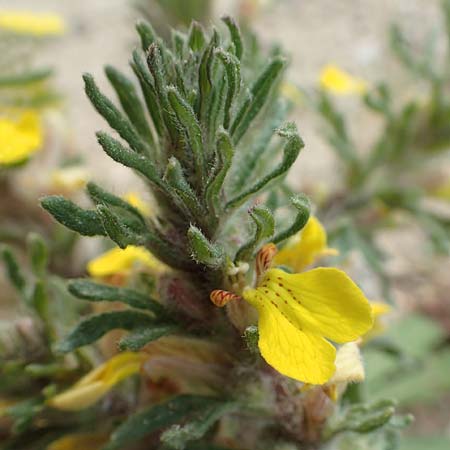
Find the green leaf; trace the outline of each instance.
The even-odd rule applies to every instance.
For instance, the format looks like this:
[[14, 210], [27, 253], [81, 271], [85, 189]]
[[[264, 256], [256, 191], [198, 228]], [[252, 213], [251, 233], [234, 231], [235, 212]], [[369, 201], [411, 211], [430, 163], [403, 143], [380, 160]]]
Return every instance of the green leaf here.
[[188, 442], [197, 440], [203, 437], [214, 424], [224, 415], [237, 408], [237, 404], [230, 402], [214, 404], [202, 411], [193, 419], [182, 425], [174, 425], [162, 433], [160, 440], [169, 448], [176, 450], [183, 450]]
[[225, 72], [227, 80], [227, 94], [224, 109], [224, 123], [223, 125], [226, 130], [230, 127], [231, 115], [233, 103], [239, 92], [241, 83], [240, 66], [239, 60], [232, 54], [224, 51], [224, 50], [220, 48], [215, 50], [215, 53], [223, 64], [225, 68]]
[[118, 141], [107, 134], [103, 132], [97, 132], [97, 137], [98, 141], [104, 150], [113, 160], [126, 166], [134, 169], [140, 173], [155, 185], [162, 190], [166, 188], [155, 167], [151, 161], [143, 156], [131, 151], [125, 147]]
[[381, 427], [390, 421], [395, 411], [395, 402], [388, 400], [383, 400], [369, 405], [363, 404], [350, 405], [346, 410], [338, 414], [330, 419], [324, 432], [324, 437], [326, 440], [337, 433], [345, 431], [351, 431], [361, 433], [369, 433]]
[[139, 81], [140, 85], [148, 111], [151, 117], [156, 130], [159, 136], [163, 136], [164, 132], [164, 124], [160, 109], [159, 103], [152, 76], [143, 60], [139, 51], [135, 50], [133, 53], [133, 61], [130, 63], [133, 70]]
[[400, 442], [400, 446], [399, 450], [448, 450], [450, 447], [450, 438], [447, 436], [428, 435], [426, 436], [403, 436]]
[[214, 59], [214, 49], [218, 46], [219, 38], [217, 31], [213, 29], [213, 34], [208, 44], [203, 53], [199, 67], [198, 82], [199, 86], [196, 108], [197, 118], [198, 116], [201, 123], [206, 123], [207, 121], [206, 115], [208, 111], [207, 107], [210, 101], [210, 97], [212, 86], [212, 79], [211, 72]]
[[243, 45], [242, 38], [239, 28], [236, 22], [232, 17], [228, 16], [223, 16], [222, 20], [228, 27], [235, 50], [236, 57], [241, 60], [243, 55], [244, 49]]
[[284, 58], [278, 57], [269, 63], [269, 64], [251, 87], [246, 99], [236, 115], [230, 129], [230, 134], [232, 135], [235, 146], [245, 134], [253, 120], [262, 108], [268, 99], [270, 93], [285, 65]]
[[188, 231], [188, 238], [193, 259], [198, 263], [203, 264], [209, 267], [216, 269], [220, 267], [224, 263], [225, 257], [224, 251], [222, 247], [216, 244], [211, 243], [204, 235], [201, 230], [193, 225], [191, 225]]
[[295, 219], [292, 225], [284, 230], [276, 234], [271, 241], [275, 244], [277, 244], [289, 238], [297, 233], [305, 226], [309, 219], [310, 215], [311, 205], [309, 199], [304, 194], [300, 194], [293, 197], [292, 196], [291, 201], [293, 205], [297, 210], [297, 214]]
[[253, 259], [254, 253], [257, 247], [263, 239], [268, 239], [273, 235], [275, 227], [275, 222], [271, 211], [263, 205], [256, 206], [250, 209], [249, 213], [255, 225], [255, 230], [249, 241], [242, 246], [238, 251], [235, 258], [235, 262], [242, 261], [248, 261]]
[[118, 345], [120, 350], [138, 351], [149, 342], [156, 340], [163, 336], [175, 333], [179, 330], [179, 326], [172, 324], [159, 324], [152, 327], [147, 327], [135, 330], [124, 337], [120, 340]]
[[202, 134], [201, 129], [194, 112], [190, 105], [183, 99], [175, 87], [167, 87], [167, 94], [169, 102], [179, 121], [184, 128], [186, 132], [187, 143], [192, 153], [194, 161], [195, 172], [197, 179], [198, 191], [201, 187], [205, 176], [205, 169], [204, 152], [202, 140]]
[[154, 43], [156, 39], [156, 34], [153, 28], [150, 23], [142, 19], [136, 23], [136, 29], [141, 39], [142, 50], [146, 52], [149, 49], [150, 45]]
[[234, 149], [229, 135], [225, 130], [220, 129], [217, 136], [217, 141], [216, 145], [218, 157], [218, 169], [216, 174], [212, 178], [206, 189], [205, 195], [207, 204], [209, 205], [210, 214], [214, 214], [218, 218], [221, 211], [220, 198], [221, 190], [228, 172], [231, 166], [234, 153]]
[[131, 289], [103, 284], [97, 283], [89, 280], [81, 279], [77, 279], [75, 280], [71, 280], [68, 284], [68, 289], [71, 294], [78, 298], [91, 301], [116, 301], [124, 303], [135, 308], [144, 309], [152, 311], [154, 314], [159, 315], [164, 312], [164, 308], [160, 303], [146, 295]]
[[132, 230], [122, 221], [121, 217], [113, 213], [105, 205], [97, 205], [97, 212], [102, 221], [103, 226], [110, 239], [116, 243], [119, 247], [123, 249], [130, 245], [143, 245], [146, 241], [146, 237], [136, 233]]
[[115, 195], [104, 190], [99, 186], [93, 182], [89, 182], [86, 187], [89, 195], [92, 200], [95, 204], [104, 204], [120, 208], [128, 212], [138, 220], [144, 225], [146, 225], [146, 220], [138, 209], [123, 199]]
[[287, 142], [283, 150], [283, 159], [273, 171], [258, 181], [253, 185], [227, 203], [226, 208], [229, 209], [236, 208], [245, 202], [248, 198], [267, 187], [268, 184], [284, 176], [296, 160], [299, 153], [304, 144], [297, 132], [297, 127], [293, 123], [289, 123], [285, 126], [277, 131], [280, 136], [287, 138]]
[[0, 76], [0, 88], [22, 87], [26, 85], [42, 82], [50, 78], [53, 74], [53, 69], [49, 68], [45, 68], [41, 69], [32, 70], [27, 72], [11, 75], [4, 75]]
[[66, 227], [84, 236], [106, 236], [106, 232], [103, 227], [102, 222], [96, 211], [82, 209], [71, 201], [61, 196], [48, 196], [41, 200], [41, 206], [45, 209], [59, 222]]
[[178, 145], [179, 137], [178, 129], [179, 125], [175, 116], [172, 112], [167, 95], [167, 79], [168, 79], [162, 60], [161, 50], [160, 46], [155, 43], [153, 43], [149, 48], [147, 56], [147, 63], [153, 77], [155, 89], [165, 125], [166, 129], [168, 130], [171, 141], [174, 145]]
[[91, 102], [95, 108], [105, 119], [112, 128], [117, 131], [120, 136], [126, 141], [135, 152], [144, 154], [148, 154], [148, 147], [138, 134], [136, 130], [132, 124], [105, 95], [102, 94], [95, 83], [95, 82], [91, 74], [84, 74], [83, 79], [85, 83], [85, 91]]
[[125, 445], [137, 441], [150, 434], [162, 428], [165, 428], [181, 421], [186, 418], [207, 408], [218, 401], [214, 398], [188, 395], [181, 395], [163, 403], [152, 406], [130, 417], [113, 432], [110, 439], [110, 443], [105, 446], [103, 450], [116, 450], [124, 448]]
[[58, 346], [58, 350], [65, 353], [70, 352], [78, 348], [92, 343], [96, 341], [108, 332], [115, 329], [131, 330], [137, 328], [141, 328], [145, 326], [153, 326], [155, 322], [153, 318], [148, 315], [141, 312], [128, 310], [126, 311], [117, 311], [99, 314], [90, 317], [82, 321], [77, 326]]
[[188, 38], [188, 45], [190, 49], [194, 52], [200, 52], [204, 47], [206, 43], [206, 38], [204, 30], [201, 24], [195, 21], [192, 21], [190, 26]]
[[30, 233], [27, 237], [28, 250], [30, 257], [31, 265], [33, 272], [36, 276], [42, 277], [45, 273], [48, 262], [48, 252], [46, 244], [42, 237], [36, 233]]
[[6, 246], [2, 248], [1, 255], [3, 260], [6, 267], [6, 272], [9, 279], [12, 285], [16, 288], [18, 292], [23, 294], [25, 290], [26, 286], [26, 282], [25, 278], [17, 261], [13, 253], [10, 248]]
[[144, 140], [149, 144], [147, 154], [152, 155], [155, 150], [155, 142], [146, 117], [143, 106], [133, 83], [123, 74], [112, 66], [106, 66], [105, 72], [108, 78], [117, 94], [122, 107], [131, 122]]
[[185, 177], [180, 162], [175, 157], [171, 157], [168, 162], [166, 169], [164, 180], [174, 189], [176, 193], [181, 199], [186, 207], [187, 213], [193, 217], [194, 221], [202, 222], [205, 216], [207, 215], [196, 194]]

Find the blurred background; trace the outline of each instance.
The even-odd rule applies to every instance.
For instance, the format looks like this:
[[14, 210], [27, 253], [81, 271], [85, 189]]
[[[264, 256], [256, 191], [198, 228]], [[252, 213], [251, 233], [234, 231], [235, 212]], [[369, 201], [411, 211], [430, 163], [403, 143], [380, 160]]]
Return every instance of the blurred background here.
[[[27, 207], [44, 194], [54, 192], [80, 196], [78, 190], [85, 179], [92, 179], [120, 194], [140, 190], [139, 180], [106, 156], [96, 144], [95, 132], [107, 126], [85, 97], [81, 76], [82, 72], [92, 72], [103, 92], [114, 99], [114, 93], [103, 72], [104, 64], [111, 64], [131, 75], [128, 65], [130, 53], [137, 43], [134, 22], [145, 16], [163, 36], [168, 36], [167, 25], [187, 27], [192, 17], [206, 24], [216, 23], [222, 15], [229, 14], [254, 31], [264, 47], [279, 45], [291, 61], [282, 90], [294, 106], [291, 113], [307, 146], [288, 178], [295, 190], [305, 191], [313, 198], [330, 234], [331, 243], [341, 251], [340, 263], [360, 282], [371, 299], [393, 304], [392, 312], [387, 316], [383, 335], [366, 348], [365, 354], [368, 378], [365, 388], [373, 398], [397, 398], [402, 409], [415, 415], [415, 424], [409, 428], [402, 449], [446, 450], [450, 448], [450, 287], [448, 247], [450, 180], [450, 140], [443, 131], [432, 128], [440, 121], [450, 123], [449, 102], [442, 107], [440, 115], [428, 117], [426, 132], [437, 142], [439, 149], [423, 153], [410, 167], [401, 162], [394, 171], [387, 170], [381, 177], [405, 177], [399, 189], [376, 197], [375, 207], [354, 219], [353, 209], [344, 210], [357, 231], [349, 237], [337, 225], [331, 210], [348, 189], [364, 191], [365, 185], [345, 185], [346, 162], [333, 147], [337, 141], [329, 138], [328, 128], [341, 137], [327, 100], [341, 113], [357, 153], [364, 156], [379, 139], [388, 122], [400, 118], [382, 114], [357, 92], [339, 93], [330, 88], [325, 100], [316, 92], [327, 85], [323, 81], [324, 67], [336, 67], [353, 79], [364, 80], [368, 92], [377, 91], [380, 81], [388, 85], [393, 109], [398, 111], [413, 101], [419, 111], [426, 110], [431, 93], [441, 89], [433, 99], [445, 97], [450, 89], [447, 15], [439, 0], [275, 0], [94, 0], [77, 2], [56, 0], [0, 0], [0, 37], [9, 35], [1, 14], [11, 10], [41, 14], [56, 14], [64, 24], [53, 36], [29, 36], [26, 44], [17, 36], [17, 51], [8, 59], [4, 51], [0, 56], [0, 68], [5, 74], [17, 64], [18, 71], [36, 67], [51, 68], [53, 74], [46, 82], [49, 96], [43, 120], [45, 125], [42, 150], [23, 167], [7, 175], [14, 183], [13, 204], [19, 209], [22, 201]], [[18, 234], [33, 230], [43, 232], [51, 225], [34, 209], [26, 218], [15, 215], [23, 228]], [[393, 24], [398, 25], [408, 42], [408, 50], [427, 66], [442, 74], [438, 83], [408, 57], [403, 48], [403, 38], [393, 35]], [[97, 241], [81, 242], [74, 250], [74, 267], [80, 267], [97, 252]], [[412, 149], [424, 137], [415, 135], [417, 122], [402, 128]], [[8, 315], [9, 293], [0, 298], [0, 317]], [[18, 243], [20, 237], [8, 233], [1, 234], [2, 240]], [[11, 220], [2, 206], [0, 228]], [[0, 102], [7, 102], [4, 95], [9, 83], [0, 84]], [[420, 208], [410, 206], [409, 199], [419, 197]], [[79, 171], [54, 173], [73, 165]], [[394, 161], [385, 159], [386, 168], [393, 169]], [[4, 190], [0, 203], [13, 194]], [[341, 219], [344, 207], [335, 216]], [[37, 219], [30, 225], [29, 217]]]

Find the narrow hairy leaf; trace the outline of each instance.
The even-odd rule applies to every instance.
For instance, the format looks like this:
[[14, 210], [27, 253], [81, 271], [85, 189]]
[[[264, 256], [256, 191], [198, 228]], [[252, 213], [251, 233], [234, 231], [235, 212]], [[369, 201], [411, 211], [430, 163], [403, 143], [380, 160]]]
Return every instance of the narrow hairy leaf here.
[[132, 289], [97, 283], [86, 279], [78, 279], [72, 280], [68, 283], [68, 289], [71, 294], [81, 299], [97, 302], [98, 301], [116, 301], [121, 302], [136, 308], [149, 310], [158, 315], [164, 312], [164, 308], [160, 303], [146, 295]]
[[266, 188], [269, 183], [285, 175], [296, 160], [299, 153], [304, 144], [297, 132], [296, 124], [290, 123], [276, 132], [281, 136], [287, 138], [287, 142], [283, 150], [283, 159], [273, 171], [258, 181], [252, 186], [227, 203], [226, 208], [229, 209], [239, 206], [247, 200], [251, 196], [265, 188]]
[[176, 450], [181, 450], [185, 449], [188, 442], [197, 440], [203, 437], [214, 424], [224, 415], [237, 408], [237, 405], [231, 402], [226, 402], [222, 403], [218, 402], [198, 413], [195, 418], [182, 425], [174, 425], [161, 434], [161, 440], [168, 448]]
[[139, 81], [146, 105], [148, 111], [152, 119], [155, 128], [159, 136], [163, 136], [164, 130], [164, 124], [158, 101], [158, 96], [156, 92], [152, 76], [139, 51], [135, 50], [133, 53], [133, 61], [130, 63], [133, 70]]
[[95, 204], [104, 204], [120, 208], [128, 212], [145, 225], [145, 219], [142, 215], [139, 210], [129, 203], [121, 198], [115, 195], [104, 190], [99, 186], [93, 182], [89, 182], [86, 187], [88, 193], [90, 197]]
[[84, 74], [83, 78], [85, 85], [85, 91], [91, 102], [95, 108], [105, 119], [112, 128], [117, 131], [120, 136], [126, 141], [135, 152], [145, 154], [148, 152], [148, 148], [131, 123], [106, 96], [102, 94], [96, 84], [91, 74]]
[[147, 51], [150, 45], [155, 42], [156, 38], [156, 34], [153, 28], [150, 23], [146, 21], [141, 19], [136, 23], [136, 29], [140, 37], [141, 41], [142, 50]]
[[106, 236], [106, 231], [104, 230], [102, 222], [96, 211], [90, 210], [85, 210], [76, 205], [72, 201], [68, 200], [61, 196], [48, 196], [41, 200], [42, 207], [46, 210], [60, 223], [70, 229], [84, 236]]
[[4, 262], [6, 268], [6, 272], [11, 283], [19, 292], [23, 293], [26, 286], [26, 282], [23, 274], [17, 260], [9, 247], [3, 247], [1, 253], [2, 258]]
[[225, 255], [222, 247], [219, 245], [211, 243], [204, 235], [200, 229], [192, 225], [191, 225], [188, 231], [188, 238], [193, 259], [199, 263], [206, 265], [213, 268], [217, 268], [223, 264]]
[[118, 345], [120, 350], [138, 351], [148, 343], [152, 341], [156, 340], [163, 336], [171, 334], [179, 330], [179, 326], [172, 324], [160, 324], [150, 327], [145, 327], [131, 332], [124, 337], [120, 340]]
[[36, 233], [30, 233], [27, 237], [27, 243], [28, 249], [31, 265], [32, 270], [35, 275], [40, 277], [44, 275], [47, 266], [48, 260], [48, 250], [46, 244], [41, 236]]
[[243, 104], [237, 113], [235, 118], [231, 126], [230, 131], [233, 138], [233, 142], [237, 144], [247, 131], [251, 123], [262, 108], [266, 102], [273, 87], [277, 81], [278, 77], [285, 65], [284, 59], [280, 57], [277, 57], [270, 63], [251, 87]]
[[299, 194], [291, 199], [292, 204], [298, 211], [295, 219], [291, 226], [284, 230], [277, 233], [271, 240], [274, 244], [279, 243], [289, 238], [294, 235], [302, 229], [306, 224], [310, 216], [311, 205], [309, 199], [305, 195]]
[[229, 30], [236, 54], [236, 56], [240, 61], [242, 58], [244, 49], [241, 35], [240, 30], [236, 22], [233, 18], [229, 16], [224, 16], [226, 17], [222, 17], [222, 21], [226, 24]]
[[210, 182], [206, 189], [205, 195], [207, 204], [208, 204], [211, 213], [219, 214], [220, 208], [220, 193], [226, 177], [231, 165], [234, 153], [234, 149], [229, 134], [223, 129], [218, 132], [216, 145], [219, 165], [216, 175], [212, 177]]
[[139, 440], [148, 435], [162, 428], [165, 428], [179, 422], [188, 417], [203, 410], [216, 402], [215, 398], [189, 395], [181, 395], [163, 403], [152, 406], [130, 417], [124, 422], [112, 433], [109, 444], [102, 450], [116, 450], [124, 448], [125, 445]]
[[167, 79], [168, 79], [162, 60], [162, 55], [160, 46], [154, 43], [149, 48], [147, 56], [147, 63], [153, 77], [155, 89], [160, 107], [162, 111], [162, 116], [171, 140], [177, 146], [179, 138], [178, 128], [178, 124], [175, 116], [172, 112], [167, 95]]
[[252, 208], [249, 212], [249, 214], [254, 223], [255, 227], [254, 231], [248, 242], [242, 245], [236, 254], [235, 261], [246, 261], [251, 259], [259, 243], [264, 239], [270, 238], [273, 235], [275, 227], [275, 222], [271, 211], [263, 205], [259, 205]]
[[165, 187], [155, 167], [151, 161], [143, 156], [131, 151], [125, 147], [118, 141], [104, 132], [97, 132], [97, 137], [98, 141], [106, 153], [114, 160], [126, 166], [134, 169], [139, 172], [158, 187], [164, 190]]
[[190, 105], [182, 98], [177, 89], [173, 87], [169, 87], [167, 90], [168, 99], [179, 121], [186, 131], [188, 145], [193, 155], [195, 169], [195, 173], [197, 178], [198, 186], [202, 186], [202, 182], [205, 177], [205, 165], [202, 141], [202, 134], [201, 129], [194, 112]]
[[148, 143], [148, 153], [150, 156], [155, 149], [155, 143], [146, 117], [143, 106], [134, 85], [125, 75], [115, 68], [111, 66], [106, 66], [105, 72], [114, 89], [116, 92], [122, 107], [131, 122], [146, 143]]
[[125, 311], [117, 311], [99, 314], [90, 317], [80, 322], [77, 326], [58, 346], [58, 350], [65, 353], [70, 352], [78, 348], [92, 343], [96, 341], [108, 332], [115, 329], [131, 330], [137, 328], [141, 328], [145, 326], [152, 326], [154, 323], [154, 319], [148, 315], [144, 313], [136, 311], [127, 310]]
[[184, 176], [183, 170], [180, 163], [175, 157], [171, 157], [167, 165], [164, 179], [176, 192], [176, 194], [180, 197], [195, 220], [201, 222], [205, 216], [206, 212], [196, 194]]
[[201, 24], [195, 21], [192, 21], [189, 31], [188, 38], [188, 45], [191, 50], [195, 52], [201, 51], [205, 45], [206, 41], [206, 38], [204, 30]]
[[231, 116], [233, 103], [240, 89], [241, 80], [240, 69], [240, 62], [235, 56], [219, 48], [215, 52], [215, 53], [224, 66], [227, 79], [227, 94], [224, 109], [224, 128], [228, 129], [230, 125]]

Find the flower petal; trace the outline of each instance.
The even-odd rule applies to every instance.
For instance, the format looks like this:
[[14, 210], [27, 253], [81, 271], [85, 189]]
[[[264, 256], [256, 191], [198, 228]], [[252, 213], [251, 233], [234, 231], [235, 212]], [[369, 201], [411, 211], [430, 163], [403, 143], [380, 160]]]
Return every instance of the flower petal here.
[[300, 272], [313, 263], [320, 257], [327, 254], [335, 254], [336, 250], [327, 248], [327, 239], [326, 232], [323, 226], [316, 217], [311, 216], [306, 225], [299, 233], [278, 252], [274, 259], [275, 265], [285, 265], [290, 267], [296, 272]]
[[322, 69], [320, 77], [320, 84], [323, 89], [335, 94], [341, 95], [352, 94], [364, 94], [367, 90], [367, 82], [362, 79], [354, 77], [336, 66], [332, 65], [328, 65]]
[[370, 304], [362, 292], [350, 278], [343, 272], [334, 268], [319, 268], [298, 274], [290, 274], [278, 269], [270, 269], [265, 275], [258, 288], [244, 292], [244, 298], [255, 306], [269, 302], [276, 304], [281, 313], [295, 326], [300, 329], [324, 336], [338, 343], [343, 343], [353, 341], [363, 335], [371, 328], [373, 323]]
[[152, 255], [150, 252], [143, 247], [129, 246], [124, 249], [114, 248], [94, 259], [89, 262], [87, 266], [87, 270], [90, 275], [96, 277], [103, 277], [120, 273], [127, 272], [131, 269], [136, 262], [139, 262], [152, 270], [159, 271], [163, 270], [166, 266]]
[[290, 323], [282, 314], [278, 308], [269, 301], [259, 306], [259, 348], [264, 359], [280, 373], [303, 382], [313, 384], [322, 384], [327, 382], [335, 371], [334, 361], [336, 352], [333, 346], [320, 336], [300, 330]]

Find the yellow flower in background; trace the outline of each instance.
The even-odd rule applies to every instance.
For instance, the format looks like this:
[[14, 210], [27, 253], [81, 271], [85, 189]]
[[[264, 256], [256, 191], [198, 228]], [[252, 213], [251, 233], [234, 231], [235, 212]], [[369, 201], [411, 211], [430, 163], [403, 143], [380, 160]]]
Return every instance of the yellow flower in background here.
[[73, 433], [65, 436], [53, 442], [48, 446], [46, 450], [101, 450], [106, 444], [109, 440], [109, 436], [105, 434], [95, 433]]
[[37, 36], [61, 35], [65, 30], [65, 24], [62, 18], [55, 14], [39, 14], [26, 11], [0, 11], [0, 28], [14, 33]]
[[22, 162], [43, 146], [43, 130], [40, 115], [35, 111], [28, 108], [23, 110], [14, 110], [0, 111], [0, 165], [14, 165]]
[[334, 65], [327, 65], [322, 70], [320, 76], [320, 84], [323, 89], [335, 94], [341, 95], [354, 94], [364, 94], [367, 90], [367, 82], [362, 79], [354, 77]]
[[326, 232], [323, 226], [316, 217], [311, 216], [306, 225], [298, 234], [288, 241], [286, 245], [277, 253], [274, 259], [275, 265], [284, 265], [292, 268], [295, 272], [299, 272], [316, 261], [320, 257], [328, 255], [336, 255], [338, 251], [327, 247], [327, 239]]
[[142, 365], [146, 358], [145, 354], [141, 353], [127, 352], [123, 352], [118, 354], [90, 372], [82, 378], [72, 387], [50, 399], [47, 403], [52, 407], [60, 410], [69, 411], [77, 411], [91, 406], [99, 400], [117, 384], [132, 375], [139, 373]]
[[151, 254], [148, 250], [143, 247], [134, 246], [130, 245], [124, 249], [118, 247], [110, 250], [89, 262], [87, 266], [88, 274], [94, 277], [104, 277], [117, 274], [127, 274], [136, 264], [140, 264], [154, 271], [160, 272], [165, 270], [166, 266]]
[[144, 216], [148, 217], [150, 216], [152, 211], [148, 203], [143, 200], [142, 199], [137, 193], [133, 192], [128, 192], [124, 197], [125, 200], [140, 211]]

